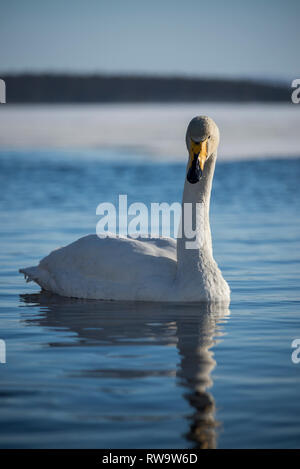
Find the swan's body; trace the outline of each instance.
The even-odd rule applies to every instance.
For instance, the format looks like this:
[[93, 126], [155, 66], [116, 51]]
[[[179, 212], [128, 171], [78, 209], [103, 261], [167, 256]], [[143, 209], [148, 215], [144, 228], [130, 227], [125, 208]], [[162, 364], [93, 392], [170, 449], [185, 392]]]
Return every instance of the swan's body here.
[[[187, 144], [190, 154], [183, 196], [183, 204], [189, 203], [192, 208], [193, 216], [198, 215], [199, 223], [197, 225], [195, 241], [192, 249], [187, 246], [191, 239], [187, 237], [184, 229], [181, 237], [176, 240], [169, 238], [126, 238], [114, 236], [100, 238], [96, 235], [86, 236], [67, 246], [54, 251], [42, 260], [38, 266], [21, 269], [28, 281], [33, 280], [43, 288], [63, 296], [82, 298], [114, 300], [169, 301], [185, 301], [192, 302], [209, 301], [214, 302], [230, 300], [230, 290], [213, 258], [209, 218], [209, 208], [211, 188], [216, 158], [216, 152], [219, 136], [215, 123], [210, 118], [200, 117], [192, 120], [187, 131]], [[182, 220], [183, 228], [187, 215], [183, 209]], [[208, 146], [205, 157], [203, 147]], [[209, 133], [209, 143], [205, 136]]]

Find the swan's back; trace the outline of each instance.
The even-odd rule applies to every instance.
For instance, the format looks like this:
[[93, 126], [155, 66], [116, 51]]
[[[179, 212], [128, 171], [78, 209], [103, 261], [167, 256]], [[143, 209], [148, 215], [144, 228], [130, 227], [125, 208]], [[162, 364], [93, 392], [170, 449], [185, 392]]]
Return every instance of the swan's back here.
[[43, 288], [65, 296], [71, 296], [79, 298], [120, 299], [126, 300], [144, 299], [155, 291], [157, 296], [161, 294], [161, 285], [166, 285], [176, 274], [176, 241], [169, 238], [159, 238], [155, 239], [143, 238], [134, 239], [111, 236], [101, 239], [96, 235], [88, 235], [65, 247], [56, 250], [52, 252], [40, 262], [39, 266], [20, 270], [27, 276], [29, 280], [33, 280]]

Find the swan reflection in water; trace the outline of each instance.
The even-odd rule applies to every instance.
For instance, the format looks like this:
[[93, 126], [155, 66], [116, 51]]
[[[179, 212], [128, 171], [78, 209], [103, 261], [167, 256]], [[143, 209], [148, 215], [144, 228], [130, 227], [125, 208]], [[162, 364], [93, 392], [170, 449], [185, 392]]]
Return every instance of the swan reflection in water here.
[[[216, 365], [211, 348], [215, 343], [217, 337], [223, 335], [219, 324], [229, 315], [228, 304], [181, 304], [106, 302], [65, 298], [44, 292], [38, 294], [21, 294], [21, 304], [28, 306], [39, 307], [39, 316], [35, 318], [31, 315], [23, 320], [27, 325], [35, 325], [58, 330], [60, 342], [48, 345], [63, 347], [98, 345], [121, 346], [170, 346], [177, 347], [179, 360], [173, 364], [168, 362], [168, 369], [148, 370], [146, 365], [142, 370], [133, 367], [125, 370], [122, 362], [119, 369], [81, 369], [80, 375], [102, 379], [108, 376], [126, 379], [151, 376], [176, 376], [178, 385], [183, 389], [183, 395], [191, 409], [191, 414], [187, 416], [189, 428], [187, 432], [179, 428], [178, 431], [197, 448], [215, 448], [217, 443], [217, 423], [215, 417], [215, 404], [213, 396], [208, 390], [212, 385], [211, 373]], [[75, 333], [72, 342], [68, 333], [64, 342], [65, 331]], [[132, 357], [126, 361], [131, 363]]]

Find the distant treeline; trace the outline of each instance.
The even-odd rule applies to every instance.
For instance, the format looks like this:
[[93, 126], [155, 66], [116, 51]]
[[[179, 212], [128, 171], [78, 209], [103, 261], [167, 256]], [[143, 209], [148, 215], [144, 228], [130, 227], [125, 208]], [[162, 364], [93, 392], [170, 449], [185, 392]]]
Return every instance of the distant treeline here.
[[171, 77], [147, 76], [88, 75], [54, 74], [8, 74], [0, 76], [6, 83], [6, 97], [7, 103], [68, 103], [155, 102], [185, 102], [204, 101], [227, 102], [290, 102], [290, 90], [288, 86], [248, 80], [213, 79], [203, 78]]

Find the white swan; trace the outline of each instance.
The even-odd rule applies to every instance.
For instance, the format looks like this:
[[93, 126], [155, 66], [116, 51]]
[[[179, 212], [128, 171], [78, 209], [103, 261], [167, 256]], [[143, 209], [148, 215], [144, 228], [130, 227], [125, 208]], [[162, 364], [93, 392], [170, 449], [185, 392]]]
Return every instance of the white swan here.
[[182, 209], [182, 236], [176, 240], [169, 238], [141, 238], [137, 239], [112, 236], [100, 239], [97, 235], [88, 235], [65, 247], [56, 250], [40, 261], [38, 266], [20, 269], [27, 281], [33, 280], [44, 289], [63, 296], [90, 299], [195, 302], [228, 302], [230, 298], [230, 290], [213, 257], [209, 215], [210, 196], [219, 140], [219, 130], [213, 120], [205, 116], [193, 118], [186, 131], [186, 142], [189, 154], [182, 204], [189, 203], [194, 217], [198, 220], [193, 248], [188, 244], [191, 240], [189, 234], [184, 229], [188, 214]]

